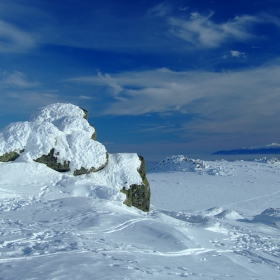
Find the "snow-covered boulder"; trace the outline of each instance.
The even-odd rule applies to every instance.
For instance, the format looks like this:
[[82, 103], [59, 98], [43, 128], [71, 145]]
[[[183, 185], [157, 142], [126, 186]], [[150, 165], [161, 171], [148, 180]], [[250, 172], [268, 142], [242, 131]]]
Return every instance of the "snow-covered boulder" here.
[[78, 175], [97, 171], [105, 167], [108, 161], [108, 155], [104, 145], [95, 140], [96, 136], [95, 128], [87, 122], [87, 117], [88, 113], [79, 107], [71, 104], [57, 103], [39, 109], [31, 118], [29, 122], [21, 122], [13, 123], [4, 128], [0, 134], [0, 161], [6, 162], [14, 160], [26, 162], [30, 162], [34, 161], [45, 164], [51, 168], [58, 171], [71, 171], [74, 175]]
[[[69, 171], [61, 182], [54, 185], [61, 186], [61, 192], [69, 193], [75, 196], [84, 195], [88, 196], [95, 195], [105, 197], [109, 196], [122, 199], [127, 206], [133, 206], [143, 211], [148, 212], [150, 207], [150, 187], [146, 175], [145, 160], [135, 153], [109, 155], [104, 146], [96, 140], [96, 133], [94, 127], [87, 122], [88, 112], [74, 105], [70, 104], [57, 103], [39, 109], [36, 113], [31, 116], [30, 121], [13, 123], [4, 128], [0, 133], [0, 161], [4, 162], [11, 161], [15, 161], [14, 165], [19, 165], [29, 163], [35, 166], [42, 163], [55, 170], [63, 172]], [[72, 175], [81, 175], [88, 174], [77, 179]], [[32, 178], [33, 174], [29, 174], [28, 177]], [[8, 167], [13, 169], [12, 164]]]

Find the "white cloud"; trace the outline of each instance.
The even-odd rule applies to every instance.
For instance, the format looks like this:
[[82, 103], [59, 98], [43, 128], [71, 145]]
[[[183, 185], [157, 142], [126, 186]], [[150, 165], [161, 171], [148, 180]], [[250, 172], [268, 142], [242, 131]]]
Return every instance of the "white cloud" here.
[[16, 117], [19, 113], [22, 114], [27, 114], [28, 117], [35, 109], [40, 107], [59, 102], [69, 102], [69, 99], [65, 98], [64, 99], [55, 92], [54, 91], [40, 90], [42, 91], [24, 90], [7, 90], [9, 91], [2, 90], [0, 97], [1, 107], [1, 114], [3, 115], [10, 114], [14, 114]]
[[10, 24], [0, 20], [0, 52], [5, 53], [11, 53], [16, 52], [21, 53], [19, 52], [24, 52], [35, 46], [35, 40], [32, 35], [26, 32], [22, 31], [16, 27]]
[[193, 20], [198, 18], [199, 17], [199, 13], [196, 12], [194, 13], [189, 14], [191, 15], [190, 19]]
[[232, 57], [245, 57], [246, 55], [246, 53], [245, 52], [235, 51], [237, 50], [233, 50], [231, 51], [230, 52]]
[[[278, 128], [280, 101], [279, 97], [280, 85], [280, 64], [254, 69], [232, 72], [215, 72], [197, 71], [175, 72], [164, 68], [154, 70], [138, 72], [128, 72], [116, 74], [102, 75], [72, 79], [72, 81], [83, 81], [95, 85], [113, 88], [111, 94], [115, 101], [106, 103], [107, 107], [102, 114], [115, 115], [141, 115], [150, 113], [173, 114], [180, 112], [196, 117], [183, 128], [197, 133], [202, 132], [216, 132], [231, 133], [236, 132], [251, 133], [257, 130], [270, 131]], [[113, 93], [116, 86], [122, 89], [117, 96]], [[104, 76], [110, 76], [110, 79], [103, 79]]]
[[163, 2], [164, 3], [161, 3], [155, 6], [148, 10], [147, 15], [148, 13], [148, 17], [149, 16], [163, 17], [169, 14], [171, 10], [170, 7]]
[[204, 16], [197, 13], [191, 13], [189, 19], [184, 19], [176, 17], [169, 17], [169, 23], [171, 28], [171, 32], [174, 36], [179, 37], [194, 47], [201, 48], [216, 48], [229, 40], [238, 40], [245, 41], [255, 37], [250, 33], [249, 28], [252, 24], [256, 23], [260, 20], [254, 16], [245, 16], [237, 17], [227, 22], [218, 24], [211, 20], [211, 19], [215, 12], [211, 12], [208, 16]]
[[90, 96], [81, 95], [80, 94], [79, 99], [86, 100], [93, 100], [94, 98]]
[[2, 73], [1, 85], [5, 87], [11, 87], [24, 88], [28, 88], [38, 86], [38, 83], [34, 82], [31, 82], [27, 81], [24, 74], [18, 71], [14, 71], [13, 73], [10, 73], [6, 71]]
[[118, 94], [123, 90], [122, 86], [117, 82], [108, 74], [102, 75], [102, 73], [98, 73], [98, 77], [101, 81], [101, 83], [103, 82], [109, 86], [112, 90], [112, 92], [117, 99]]

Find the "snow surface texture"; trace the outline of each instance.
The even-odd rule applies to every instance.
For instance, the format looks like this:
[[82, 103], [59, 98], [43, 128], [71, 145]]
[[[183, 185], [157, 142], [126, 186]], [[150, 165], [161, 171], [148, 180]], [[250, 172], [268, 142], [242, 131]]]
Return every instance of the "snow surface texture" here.
[[[31, 118], [29, 122], [21, 122], [13, 123], [4, 128], [0, 134], [0, 155], [15, 151], [21, 155], [16, 161], [19, 162], [30, 162], [41, 157], [43, 155], [47, 155], [54, 147], [54, 153], [57, 158], [59, 163], [70, 162], [70, 170], [73, 172], [82, 168], [90, 169], [93, 168], [98, 169], [107, 162], [107, 156], [105, 147], [100, 143], [91, 139], [92, 135], [94, 134], [95, 130], [84, 117], [85, 114], [83, 110], [77, 106], [71, 104], [57, 103], [39, 109]], [[20, 154], [23, 149], [25, 151]]]
[[[118, 192], [123, 183], [141, 179], [132, 165], [138, 166], [140, 160], [133, 154], [110, 155], [108, 165], [102, 171], [76, 177], [67, 173], [59, 173], [37, 163], [13, 162], [0, 164], [0, 279], [161, 279], [236, 279], [240, 280], [257, 279], [274, 280], [280, 277], [280, 176], [280, 164], [276, 160], [242, 161], [229, 162], [225, 161], [205, 161], [200, 168], [188, 168], [178, 160], [181, 156], [173, 157], [172, 169], [165, 168], [164, 172], [157, 171], [148, 174], [152, 192], [152, 210], [148, 213], [123, 205], [124, 195]], [[174, 163], [177, 157], [178, 167]]]

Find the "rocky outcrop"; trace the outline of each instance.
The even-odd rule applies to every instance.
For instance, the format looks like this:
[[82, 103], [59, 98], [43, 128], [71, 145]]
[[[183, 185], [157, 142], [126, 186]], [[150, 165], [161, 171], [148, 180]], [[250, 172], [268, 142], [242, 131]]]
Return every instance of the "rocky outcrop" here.
[[90, 173], [99, 171], [103, 169], [108, 163], [108, 153], [106, 153], [106, 160], [103, 165], [102, 165], [97, 168], [93, 167], [89, 169], [87, 169], [83, 167], [79, 169], [76, 169], [73, 173], [74, 176], [82, 175], [84, 174], [88, 174]]
[[8, 152], [0, 156], [0, 162], [7, 162], [16, 160], [20, 155], [19, 153], [15, 152], [11, 151], [13, 152]]
[[109, 155], [106, 150], [105, 146], [96, 140], [96, 130], [88, 121], [88, 111], [72, 104], [57, 103], [39, 109], [31, 118], [29, 122], [23, 122], [13, 123], [4, 128], [0, 133], [0, 161], [5, 162], [12, 161], [33, 163], [32, 162], [41, 163], [59, 172], [67, 172], [72, 175], [76, 176], [86, 174], [97, 174], [96, 178], [92, 175], [93, 183], [112, 187], [121, 196], [119, 192], [126, 194], [126, 198], [124, 202], [127, 206], [133, 206], [143, 211], [148, 212], [150, 207], [150, 196], [151, 196], [149, 183], [146, 177], [146, 170], [144, 158], [135, 154], [121, 154]]
[[9, 124], [0, 135], [0, 161], [6, 162], [15, 160], [29, 162], [33, 161], [45, 164], [49, 167], [57, 171], [63, 172], [70, 171], [75, 175], [80, 175], [92, 172], [96, 172], [105, 167], [108, 162], [108, 157], [106, 149], [103, 145], [96, 140], [96, 131], [94, 127], [88, 123], [88, 111], [71, 104], [57, 103], [39, 109], [31, 118], [29, 122]]
[[[91, 137], [91, 139], [95, 140], [96, 142], [97, 140], [97, 133], [95, 127], [89, 123], [90, 126], [94, 128], [94, 132]], [[80, 107], [80, 109], [82, 109], [84, 113], [84, 117], [83, 115], [84, 119], [86, 119], [88, 122], [88, 118], [89, 114], [88, 111]]]
[[139, 185], [135, 184], [130, 185], [130, 189], [126, 189], [124, 186], [121, 192], [125, 194], [126, 194], [126, 200], [123, 202], [128, 206], [133, 206], [145, 212], [148, 212], [150, 208], [150, 199], [151, 195], [149, 182], [148, 181], [146, 177], [146, 166], [144, 158], [141, 156], [139, 156], [141, 163], [140, 167], [138, 171], [142, 179], [142, 184]]
[[34, 160], [36, 162], [45, 164], [49, 167], [57, 171], [61, 172], [65, 172], [70, 171], [70, 161], [64, 161], [63, 163], [59, 163], [57, 160], [57, 156], [56, 158], [54, 154], [54, 149], [50, 149], [52, 150], [46, 155], [42, 155], [41, 157]]

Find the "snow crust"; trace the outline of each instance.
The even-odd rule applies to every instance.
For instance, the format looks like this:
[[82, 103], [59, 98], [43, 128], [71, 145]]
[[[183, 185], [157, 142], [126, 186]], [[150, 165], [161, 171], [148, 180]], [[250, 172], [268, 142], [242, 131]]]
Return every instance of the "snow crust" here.
[[60, 163], [66, 161], [70, 161], [70, 169], [73, 171], [83, 167], [87, 169], [93, 168], [97, 169], [101, 166], [105, 164], [107, 160], [106, 149], [100, 142], [90, 139], [96, 130], [89, 124], [87, 120], [83, 118], [85, 113], [82, 109], [75, 105], [62, 103], [57, 103], [39, 109], [31, 118], [29, 122], [21, 122], [13, 123], [3, 129], [0, 133], [0, 155], [14, 151], [18, 153], [24, 150], [16, 161], [30, 162], [41, 157], [43, 155], [47, 155], [54, 147], [54, 153]]

